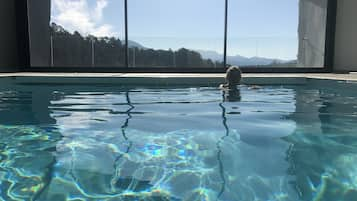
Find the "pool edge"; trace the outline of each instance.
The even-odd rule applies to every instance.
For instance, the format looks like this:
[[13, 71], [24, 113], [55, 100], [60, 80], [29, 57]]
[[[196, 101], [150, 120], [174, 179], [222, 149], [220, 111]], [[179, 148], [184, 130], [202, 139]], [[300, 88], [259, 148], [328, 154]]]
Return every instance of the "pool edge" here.
[[[4, 81], [19, 84], [94, 84], [132, 84], [155, 85], [214, 85], [225, 82], [223, 73], [217, 74], [173, 74], [151, 73], [137, 74], [139, 73], [0, 73], [0, 81]], [[330, 80], [357, 81], [357, 73], [341, 74], [325, 73], [327, 74], [277, 74], [244, 74], [242, 82], [244, 84], [305, 84], [309, 79]]]

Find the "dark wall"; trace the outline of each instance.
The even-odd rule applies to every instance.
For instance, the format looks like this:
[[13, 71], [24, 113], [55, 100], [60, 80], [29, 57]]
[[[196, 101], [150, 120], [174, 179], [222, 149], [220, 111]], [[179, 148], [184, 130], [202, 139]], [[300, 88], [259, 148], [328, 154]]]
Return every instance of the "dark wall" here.
[[28, 1], [29, 21], [29, 35], [30, 39], [31, 65], [38, 67], [42, 66], [49, 67], [50, 63], [50, 31], [49, 27], [50, 21], [50, 0], [34, 0]]
[[15, 6], [15, 0], [1, 0], [0, 3], [0, 72], [9, 72], [17, 70], [18, 63], [18, 59], [16, 35], [16, 29]]
[[357, 0], [338, 0], [336, 26], [335, 54], [335, 66], [334, 71], [352, 71], [357, 72], [357, 59], [356, 55], [357, 49], [357, 22], [356, 24], [357, 14], [356, 10], [357, 6]]

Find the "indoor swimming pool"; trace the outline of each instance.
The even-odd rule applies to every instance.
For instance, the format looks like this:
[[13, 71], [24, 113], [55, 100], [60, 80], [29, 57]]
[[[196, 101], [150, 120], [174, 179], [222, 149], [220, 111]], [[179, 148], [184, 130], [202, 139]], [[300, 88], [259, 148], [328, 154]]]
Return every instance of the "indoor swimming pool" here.
[[0, 95], [0, 200], [77, 201], [122, 201], [301, 201], [357, 201], [357, 83], [345, 81], [309, 80], [306, 84], [290, 85], [264, 85], [252, 88], [246, 85], [240, 86], [240, 95], [233, 101], [226, 101], [217, 86], [164, 86], [122, 85], [10, 84], [1, 86]]

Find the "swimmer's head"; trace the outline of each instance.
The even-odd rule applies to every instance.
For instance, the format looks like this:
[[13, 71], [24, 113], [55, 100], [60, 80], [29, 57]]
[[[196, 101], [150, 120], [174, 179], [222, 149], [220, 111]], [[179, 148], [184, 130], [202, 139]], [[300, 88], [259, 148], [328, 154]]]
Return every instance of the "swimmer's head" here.
[[241, 74], [242, 74], [240, 68], [237, 66], [232, 66], [228, 68], [226, 72], [226, 80], [229, 87], [235, 87], [235, 86], [240, 84], [241, 78], [242, 77]]

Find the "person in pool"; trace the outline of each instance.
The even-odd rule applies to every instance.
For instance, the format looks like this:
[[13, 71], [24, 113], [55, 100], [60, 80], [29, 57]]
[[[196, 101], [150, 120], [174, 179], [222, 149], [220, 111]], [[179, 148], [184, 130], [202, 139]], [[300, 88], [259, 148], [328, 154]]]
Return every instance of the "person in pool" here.
[[220, 88], [226, 90], [235, 90], [237, 89], [237, 85], [239, 85], [242, 77], [242, 73], [239, 67], [237, 66], [232, 66], [228, 68], [226, 72], [226, 76], [225, 78], [227, 83], [223, 84], [220, 85]]
[[239, 85], [241, 81], [242, 75], [242, 73], [239, 67], [237, 66], [232, 66], [227, 69], [225, 80], [226, 78], [226, 83], [220, 85], [220, 89], [222, 89], [223, 93], [223, 99], [226, 101], [238, 101], [241, 99], [240, 95], [240, 91], [237, 87], [237, 85]]

